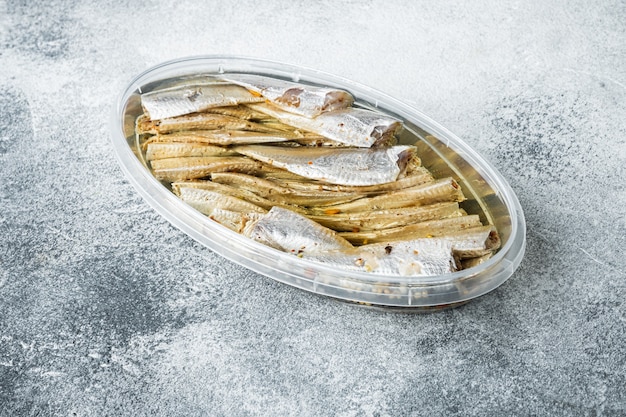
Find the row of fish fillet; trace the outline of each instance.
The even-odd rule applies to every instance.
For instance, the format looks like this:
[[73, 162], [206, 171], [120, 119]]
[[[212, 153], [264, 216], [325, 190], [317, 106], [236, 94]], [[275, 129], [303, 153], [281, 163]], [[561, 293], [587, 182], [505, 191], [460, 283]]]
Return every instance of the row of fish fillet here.
[[266, 245], [310, 261], [342, 269], [397, 276], [440, 275], [471, 267], [488, 259], [501, 245], [494, 226], [482, 224], [478, 215], [466, 213], [459, 205], [465, 197], [458, 183], [452, 178], [436, 178], [424, 168], [414, 146], [396, 144], [396, 134], [402, 127], [402, 121], [378, 111], [356, 107], [350, 92], [330, 87], [308, 85], [255, 74], [226, 74], [188, 77], [141, 95], [144, 112], [137, 120], [136, 129], [154, 176], [164, 182], [184, 201], [222, 225]]

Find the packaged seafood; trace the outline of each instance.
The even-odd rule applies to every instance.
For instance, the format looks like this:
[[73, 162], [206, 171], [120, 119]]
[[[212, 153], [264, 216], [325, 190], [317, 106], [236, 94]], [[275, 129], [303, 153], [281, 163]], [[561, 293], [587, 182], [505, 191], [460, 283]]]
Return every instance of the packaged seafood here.
[[376, 90], [332, 75], [291, 65], [242, 57], [204, 56], [171, 61], [148, 70], [136, 77], [121, 94], [112, 123], [112, 141], [120, 163], [132, 184], [147, 201], [171, 223], [218, 254], [269, 277], [306, 290], [363, 305], [426, 311], [456, 306], [491, 291], [507, 280], [521, 262], [525, 247], [525, 225], [522, 209], [513, 191], [499, 173], [462, 140], [421, 113]]

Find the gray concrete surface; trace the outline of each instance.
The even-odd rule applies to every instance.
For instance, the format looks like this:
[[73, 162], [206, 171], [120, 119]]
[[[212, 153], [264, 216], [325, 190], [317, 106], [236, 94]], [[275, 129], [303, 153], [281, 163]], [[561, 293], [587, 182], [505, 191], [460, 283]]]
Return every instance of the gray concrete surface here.
[[[342, 416], [463, 415], [626, 416], [625, 214], [626, 110], [626, 4], [622, 1], [480, 1], [464, 3], [415, 1], [230, 1], [34, 1], [0, 0], [0, 259], [0, 416], [244, 416], [253, 415]], [[375, 87], [422, 110], [466, 140], [506, 176], [525, 209], [528, 228], [528, 252], [519, 270], [499, 289], [460, 308], [431, 315], [405, 315], [358, 308], [285, 286], [224, 260], [176, 230], [144, 203], [119, 170], [109, 139], [109, 118], [119, 92], [134, 75], [164, 60], [199, 54], [233, 54], [265, 58], [317, 68]]]

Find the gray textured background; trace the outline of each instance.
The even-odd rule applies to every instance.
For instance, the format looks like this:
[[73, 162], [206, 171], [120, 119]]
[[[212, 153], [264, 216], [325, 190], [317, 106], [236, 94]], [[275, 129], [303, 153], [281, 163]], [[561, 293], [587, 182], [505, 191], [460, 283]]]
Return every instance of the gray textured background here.
[[[118, 416], [122, 415], [213, 416], [276, 415], [320, 416], [479, 415], [626, 415], [625, 211], [626, 113], [626, 3], [622, 1], [513, 1], [481, 0], [462, 5], [450, 2], [352, 1], [231, 1], [196, 2], [186, 0], [120, 1], [0, 1], [0, 260], [0, 415]], [[109, 139], [109, 118], [119, 92], [134, 75], [164, 60], [198, 54], [238, 54], [281, 61], [320, 69], [373, 86], [427, 113], [467, 141], [505, 175], [524, 207], [528, 228], [527, 254], [519, 270], [499, 289], [461, 308], [429, 315], [383, 313], [347, 305], [285, 286], [221, 259], [168, 224], [142, 201], [118, 168]]]

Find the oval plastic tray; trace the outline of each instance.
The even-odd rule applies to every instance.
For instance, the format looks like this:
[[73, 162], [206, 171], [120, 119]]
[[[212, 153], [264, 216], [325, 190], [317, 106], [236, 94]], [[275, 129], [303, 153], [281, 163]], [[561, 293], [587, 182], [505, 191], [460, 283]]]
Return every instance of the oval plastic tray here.
[[[525, 248], [525, 223], [522, 209], [513, 191], [498, 171], [455, 135], [420, 112], [389, 96], [369, 87], [316, 70], [271, 61], [231, 56], [198, 56], [166, 62], [149, 69], [133, 79], [121, 94], [113, 116], [111, 129], [113, 145], [122, 169], [145, 200], [159, 213], [175, 226], [205, 246], [226, 258], [278, 281], [309, 291], [361, 304], [419, 310], [429, 310], [456, 306], [493, 290], [509, 278], [521, 262]], [[452, 176], [460, 183], [468, 199], [462, 206], [470, 213], [479, 214], [483, 223], [495, 224], [503, 245], [492, 258], [477, 266], [445, 275], [425, 277], [402, 277], [338, 270], [321, 264], [309, 262], [258, 243], [220, 225], [184, 203], [152, 175], [138, 146], [134, 129], [136, 117], [142, 112], [139, 95], [183, 78], [204, 74], [220, 74], [230, 72], [260, 74], [298, 82], [342, 88], [353, 94], [358, 106], [378, 110], [404, 120], [404, 131], [399, 141], [416, 144], [424, 166], [439, 177]]]

